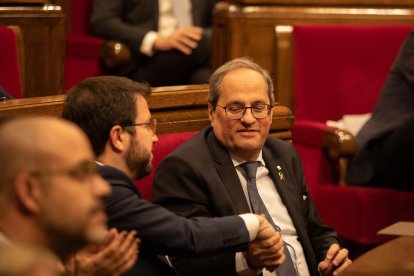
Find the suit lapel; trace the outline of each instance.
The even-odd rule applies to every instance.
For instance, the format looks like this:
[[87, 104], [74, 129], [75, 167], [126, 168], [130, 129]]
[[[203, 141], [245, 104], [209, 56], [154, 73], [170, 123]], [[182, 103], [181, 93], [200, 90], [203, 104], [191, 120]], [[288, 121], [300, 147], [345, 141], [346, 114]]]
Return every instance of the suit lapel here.
[[273, 153], [265, 146], [263, 150], [263, 157], [265, 161], [267, 169], [269, 170], [269, 174], [272, 179], [279, 194], [297, 230], [302, 229], [301, 224], [302, 218], [301, 209], [299, 205], [295, 204], [297, 201], [297, 192], [295, 192], [295, 186], [291, 181], [293, 180], [289, 178], [289, 174], [285, 171], [286, 165], [282, 161], [282, 159], [277, 156]]
[[228, 152], [215, 137], [212, 129], [207, 138], [207, 143], [211, 152], [212, 157], [215, 163], [216, 168], [220, 178], [232, 202], [233, 206], [238, 214], [247, 213], [251, 213], [244, 193], [239, 179], [235, 169]]

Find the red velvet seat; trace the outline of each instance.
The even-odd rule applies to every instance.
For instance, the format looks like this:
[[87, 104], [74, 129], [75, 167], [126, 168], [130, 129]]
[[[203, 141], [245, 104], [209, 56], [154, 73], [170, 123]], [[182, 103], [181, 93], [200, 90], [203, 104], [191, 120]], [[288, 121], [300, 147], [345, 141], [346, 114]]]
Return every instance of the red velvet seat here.
[[153, 167], [152, 172], [148, 176], [136, 181], [137, 188], [138, 188], [143, 198], [152, 201], [152, 188], [153, 178], [156, 170], [158, 166], [162, 159], [172, 152], [176, 148], [191, 137], [197, 133], [196, 131], [193, 132], [186, 132], [178, 133], [164, 134], [158, 135], [159, 141], [154, 145], [153, 150], [153, 162], [152, 160]]
[[19, 57], [18, 51], [17, 38], [14, 30], [8, 27], [4, 26], [0, 26], [0, 84], [12, 97], [17, 98], [23, 98], [22, 83], [20, 72]]
[[294, 144], [302, 159], [306, 178], [317, 207], [323, 220], [337, 231], [340, 236], [361, 244], [377, 244], [385, 239], [376, 235], [378, 230], [397, 221], [404, 220], [414, 220], [414, 193], [395, 191], [391, 189], [344, 186], [338, 186], [338, 176], [335, 172], [337, 164], [328, 159], [323, 149], [322, 135], [327, 128], [325, 124], [326, 120], [338, 120], [345, 114], [361, 114], [371, 112], [376, 102], [386, 77], [402, 43], [413, 26], [328, 25], [294, 25], [295, 88], [294, 101], [295, 125], [292, 131]]
[[64, 89], [67, 90], [84, 78], [101, 75], [103, 71], [100, 60], [100, 48], [104, 41], [103, 39], [89, 34], [89, 21], [91, 13], [92, 4], [92, 0], [71, 0], [70, 3], [71, 8], [70, 31], [66, 38], [65, 78]]

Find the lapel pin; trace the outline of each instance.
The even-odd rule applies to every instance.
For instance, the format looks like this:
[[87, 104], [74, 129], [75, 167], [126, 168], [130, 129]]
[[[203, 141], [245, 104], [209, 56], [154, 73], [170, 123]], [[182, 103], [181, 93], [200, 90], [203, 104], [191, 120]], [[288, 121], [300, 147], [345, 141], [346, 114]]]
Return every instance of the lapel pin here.
[[278, 171], [279, 179], [282, 181], [286, 180], [285, 179], [283, 174], [281, 170], [282, 170], [281, 166], [279, 165], [276, 166], [276, 167], [279, 172]]

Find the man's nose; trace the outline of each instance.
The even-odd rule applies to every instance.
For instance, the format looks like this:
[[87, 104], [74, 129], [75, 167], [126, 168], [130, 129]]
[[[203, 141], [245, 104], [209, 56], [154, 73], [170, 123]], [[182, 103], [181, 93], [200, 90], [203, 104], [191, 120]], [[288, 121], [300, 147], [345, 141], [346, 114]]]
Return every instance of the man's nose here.
[[251, 106], [250, 108], [246, 108], [245, 112], [242, 118], [241, 117], [241, 122], [247, 124], [253, 124], [256, 120], [256, 119], [253, 115]]

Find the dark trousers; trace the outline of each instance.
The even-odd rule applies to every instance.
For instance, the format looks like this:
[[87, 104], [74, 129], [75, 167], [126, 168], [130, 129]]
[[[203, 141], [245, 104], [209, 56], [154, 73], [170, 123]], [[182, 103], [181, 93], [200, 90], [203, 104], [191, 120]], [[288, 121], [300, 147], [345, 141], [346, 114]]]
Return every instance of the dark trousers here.
[[408, 120], [399, 128], [377, 141], [374, 150], [373, 159], [375, 171], [375, 175], [370, 184], [373, 186], [387, 187], [401, 190], [414, 191], [414, 117], [413, 119]]
[[192, 55], [186, 55], [176, 50], [155, 53], [152, 57], [139, 58], [136, 63], [130, 78], [140, 82], [144, 81], [148, 82], [151, 86], [165, 86], [172, 85], [195, 84], [203, 84], [207, 83], [210, 75], [211, 43], [211, 34], [209, 30], [205, 30], [197, 48], [193, 50]]

